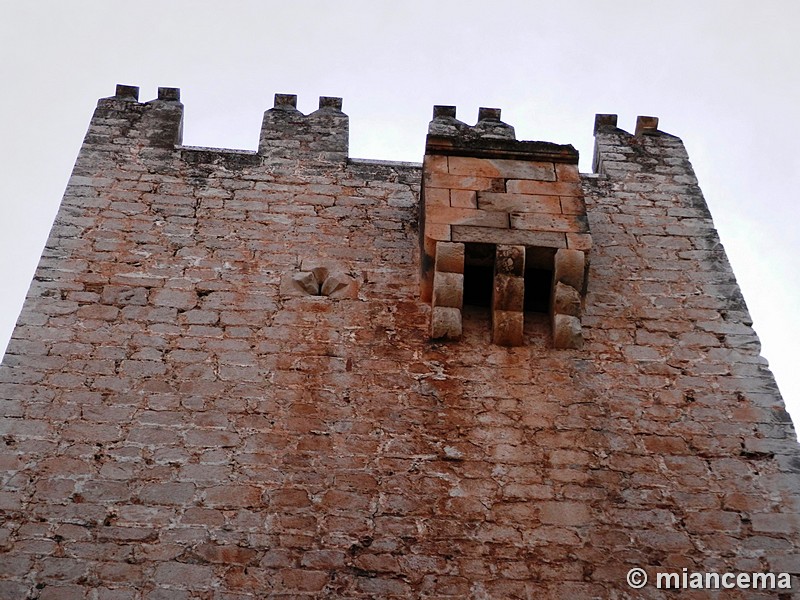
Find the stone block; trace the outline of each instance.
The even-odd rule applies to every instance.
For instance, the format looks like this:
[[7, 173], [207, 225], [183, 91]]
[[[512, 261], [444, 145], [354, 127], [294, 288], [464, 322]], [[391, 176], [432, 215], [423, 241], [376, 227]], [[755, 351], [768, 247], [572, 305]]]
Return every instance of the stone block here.
[[193, 308], [197, 305], [198, 298], [197, 294], [192, 290], [188, 290], [168, 288], [161, 288], [153, 291], [149, 300], [156, 306], [174, 307], [179, 309], [186, 310]]
[[335, 272], [329, 274], [323, 282], [320, 289], [321, 295], [336, 299], [353, 299], [357, 297], [358, 287], [357, 281], [345, 273]]
[[465, 248], [463, 243], [447, 242], [438, 242], [436, 245], [435, 270], [439, 272], [456, 273], [464, 273]]
[[499, 108], [480, 107], [478, 110], [478, 121], [489, 120], [500, 121], [501, 117], [501, 109]]
[[588, 505], [580, 502], [561, 501], [555, 502], [540, 502], [540, 519], [543, 524], [560, 526], [561, 527], [574, 527], [586, 525], [592, 522], [592, 513]]
[[281, 292], [285, 295], [308, 295], [315, 296], [319, 295], [319, 283], [312, 272], [302, 272], [287, 275], [283, 280], [287, 283], [282, 286]]
[[523, 311], [524, 307], [524, 295], [525, 287], [524, 278], [500, 274], [495, 274], [492, 301], [492, 306], [494, 310], [510, 311]]
[[557, 163], [555, 165], [556, 179], [560, 182], [569, 182], [580, 183], [580, 176], [579, 169], [577, 164]]
[[526, 252], [525, 246], [519, 245], [512, 245], [498, 244], [496, 248], [495, 259], [495, 274], [509, 275], [519, 277], [524, 277]]
[[434, 276], [432, 303], [434, 307], [449, 307], [461, 309], [463, 305], [463, 298], [464, 274], [435, 271]]
[[[435, 223], [426, 223], [424, 229], [425, 237], [433, 241], [433, 246], [435, 249], [435, 241], [451, 241], [451, 227], [449, 224]], [[435, 252], [431, 251], [431, 256], [433, 256]]]
[[452, 207], [465, 208], [478, 208], [477, 199], [477, 193], [473, 190], [464, 190], [454, 189], [450, 191], [450, 204]]
[[486, 192], [477, 192], [477, 207], [482, 210], [506, 212], [528, 212], [558, 214], [562, 213], [562, 205], [558, 196]]
[[521, 230], [504, 229], [458, 225], [452, 225], [452, 241], [463, 242], [520, 245], [548, 248], [566, 248], [566, 238], [563, 232], [536, 232]]
[[574, 287], [560, 282], [556, 282], [553, 292], [552, 311], [556, 314], [563, 314], [577, 317], [581, 317], [581, 295]]
[[618, 120], [618, 115], [614, 114], [595, 114], [594, 131], [595, 134], [604, 132], [613, 131], [616, 129]]
[[754, 531], [777, 534], [792, 535], [797, 535], [800, 531], [800, 514], [784, 513], [770, 513], [766, 514], [752, 514], [752, 527]]
[[119, 84], [116, 85], [115, 97], [120, 99], [124, 99], [138, 101], [140, 91], [138, 86], [134, 86]]
[[282, 94], [276, 93], [274, 96], [274, 108], [282, 107], [296, 109], [297, 105], [297, 94]]
[[510, 179], [528, 179], [553, 182], [556, 178], [553, 162], [540, 162], [520, 160], [497, 159], [451, 156], [448, 159], [448, 169], [450, 174]]
[[554, 263], [554, 282], [560, 282], [569, 285], [578, 290], [583, 290], [585, 267], [585, 255], [583, 251], [568, 249], [559, 249], [556, 253]]
[[436, 339], [444, 339], [455, 340], [460, 338], [462, 334], [462, 314], [460, 309], [452, 307], [436, 306], [432, 308], [431, 317], [431, 338]]
[[426, 188], [462, 189], [466, 190], [485, 191], [495, 191], [495, 178], [481, 177], [465, 175], [456, 175], [437, 173], [425, 173], [424, 178], [424, 184]]
[[509, 224], [508, 217], [505, 213], [497, 212], [492, 212], [475, 209], [433, 206], [426, 208], [425, 218], [427, 223], [437, 223], [454, 225], [457, 224], [496, 228], [508, 228]]
[[423, 163], [423, 169], [425, 173], [436, 173], [447, 174], [447, 157], [439, 155], [425, 155]]
[[658, 128], [659, 118], [650, 116], [638, 116], [636, 121], [635, 134], [636, 136], [645, 135], [656, 135], [658, 132]]
[[[352, 277], [340, 271], [331, 271], [324, 267], [318, 266], [311, 268], [307, 266], [308, 270], [282, 274], [280, 288], [280, 294], [285, 297], [322, 296], [338, 299], [357, 298], [359, 283]], [[305, 265], [312, 264], [308, 261], [304, 261]]]
[[433, 110], [433, 119], [442, 118], [450, 118], [455, 119], [457, 114], [457, 107], [452, 105], [434, 105]]
[[585, 233], [570, 233], [566, 233], [567, 246], [569, 249], [578, 250], [586, 252], [592, 248], [592, 241], [591, 234]]
[[522, 180], [508, 180], [506, 184], [506, 188], [509, 193], [515, 193], [541, 195], [570, 196], [583, 196], [582, 188], [579, 183], [569, 182], [555, 182], [537, 181], [521, 179]]
[[337, 111], [341, 111], [343, 104], [343, 99], [340, 97], [334, 97], [320, 96], [318, 105], [320, 109], [328, 108]]
[[423, 194], [424, 205], [426, 209], [430, 207], [450, 207], [450, 190], [442, 188], [425, 188]]
[[524, 313], [517, 311], [494, 310], [492, 313], [492, 342], [497, 345], [504, 346], [519, 346], [523, 345]]
[[584, 197], [572, 196], [564, 196], [560, 198], [560, 204], [561, 212], [566, 215], [586, 215], [586, 209]]
[[176, 102], [180, 101], [180, 88], [158, 87], [158, 100]]
[[121, 306], [132, 305], [143, 306], [147, 304], [148, 290], [143, 287], [117, 286], [109, 285], [104, 287], [101, 296], [101, 301], [106, 304]]
[[425, 225], [422, 241], [423, 263], [423, 274], [430, 277], [430, 285], [432, 285], [432, 273], [434, 266], [436, 251], [436, 246], [439, 241], [449, 241], [451, 238], [451, 225], [432, 223]]
[[583, 345], [583, 339], [581, 326], [581, 322], [577, 317], [563, 314], [554, 314], [552, 321], [553, 344], [555, 348], [562, 349], [580, 349]]
[[510, 227], [513, 229], [519, 229], [531, 231], [546, 231], [582, 233], [588, 233], [588, 222], [585, 215], [562, 215], [528, 212], [523, 213], [514, 213], [510, 214]]

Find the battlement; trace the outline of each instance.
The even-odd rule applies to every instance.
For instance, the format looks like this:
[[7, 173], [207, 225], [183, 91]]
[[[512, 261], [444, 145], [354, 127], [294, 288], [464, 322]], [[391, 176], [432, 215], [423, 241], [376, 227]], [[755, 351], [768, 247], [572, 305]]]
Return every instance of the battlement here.
[[501, 120], [501, 109], [480, 107], [476, 125], [470, 126], [456, 118], [456, 106], [434, 106], [432, 120], [429, 125], [426, 143], [426, 155], [448, 154], [446, 155], [553, 162], [577, 164], [579, 155], [576, 149], [571, 145], [563, 145], [539, 141], [517, 141], [514, 128]]
[[262, 124], [258, 152], [271, 161], [282, 161], [296, 159], [300, 157], [320, 163], [344, 163], [347, 159], [349, 147], [349, 118], [342, 110], [342, 98], [320, 96], [318, 110], [306, 115], [297, 110], [297, 96], [288, 94], [276, 94], [273, 107], [265, 112]]
[[83, 144], [100, 149], [119, 152], [134, 147], [145, 147], [164, 150], [173, 150], [182, 143], [183, 131], [183, 106], [180, 101], [180, 92], [179, 88], [159, 87], [157, 98], [143, 103], [139, 103], [139, 88], [136, 86], [117, 84], [114, 96], [99, 99]]
[[641, 171], [657, 166], [665, 152], [674, 153], [688, 164], [688, 158], [681, 139], [659, 129], [659, 118], [652, 116], [637, 116], [633, 134], [618, 127], [618, 114], [596, 114], [594, 126], [595, 144], [592, 166], [594, 173], [607, 173], [608, 168], [625, 171]]
[[[349, 118], [342, 110], [342, 99], [337, 97], [320, 96], [318, 110], [306, 115], [297, 109], [297, 96], [290, 94], [275, 94], [273, 107], [265, 112], [259, 139], [258, 153], [264, 166], [276, 166], [301, 162], [317, 167], [340, 167], [347, 161], [349, 148]], [[183, 113], [179, 88], [159, 87], [157, 99], [139, 103], [139, 87], [119, 84], [113, 96], [99, 100], [85, 142], [99, 149], [118, 151], [137, 146], [174, 151], [182, 145]]]
[[[614, 114], [597, 114], [595, 118], [594, 131], [595, 134], [602, 133], [628, 133], [617, 127], [618, 115]], [[651, 116], [638, 116], [637, 118], [634, 135], [638, 136], [643, 135], [660, 135], [665, 133], [658, 130], [659, 118]]]
[[[257, 153], [265, 164], [282, 164], [301, 160], [319, 165], [336, 165], [347, 161], [349, 148], [349, 116], [342, 112], [343, 100], [339, 97], [319, 96], [319, 109], [306, 115], [297, 109], [297, 95], [279, 93], [274, 96], [273, 107], [264, 112]], [[134, 144], [172, 150], [182, 147], [183, 107], [179, 88], [159, 87], [156, 99], [139, 102], [139, 86], [117, 84], [114, 96], [100, 99], [85, 140], [89, 144], [119, 151]], [[579, 155], [573, 146], [540, 141], [522, 141], [516, 139], [514, 127], [501, 120], [501, 109], [480, 107], [476, 125], [470, 125], [458, 119], [456, 106], [436, 105], [428, 128], [426, 155], [463, 156], [577, 164]], [[597, 114], [593, 130], [596, 136], [614, 134], [625, 140], [646, 136], [679, 139], [658, 129], [659, 117], [638, 116], [633, 134], [617, 127], [617, 114]], [[253, 153], [249, 151], [201, 148], [205, 151]]]

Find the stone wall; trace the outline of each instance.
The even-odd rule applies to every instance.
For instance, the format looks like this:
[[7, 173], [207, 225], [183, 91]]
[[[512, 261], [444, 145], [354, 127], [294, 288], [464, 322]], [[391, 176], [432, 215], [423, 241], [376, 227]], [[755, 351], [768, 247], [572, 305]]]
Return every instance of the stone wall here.
[[[555, 350], [548, 315], [526, 312], [522, 346], [493, 345], [489, 309], [464, 306], [462, 339], [448, 343], [430, 339], [430, 306], [420, 296], [420, 250], [417, 221], [421, 165], [347, 159], [347, 120], [337, 99], [322, 98], [319, 112], [297, 113], [293, 97], [280, 95], [265, 116], [258, 153], [181, 147], [182, 110], [177, 90], [161, 89], [157, 101], [138, 103], [135, 88], [120, 86], [115, 97], [100, 101], [0, 372], [2, 451], [0, 598], [155, 600], [275, 598], [672, 598], [673, 592], [627, 587], [628, 569], [789, 573], [800, 587], [800, 462], [792, 429], [681, 142], [642, 118], [634, 136], [616, 128], [615, 117], [601, 114], [596, 123], [596, 174], [580, 176], [592, 240], [580, 349]], [[725, 597], [774, 598], [777, 592], [747, 591]]]

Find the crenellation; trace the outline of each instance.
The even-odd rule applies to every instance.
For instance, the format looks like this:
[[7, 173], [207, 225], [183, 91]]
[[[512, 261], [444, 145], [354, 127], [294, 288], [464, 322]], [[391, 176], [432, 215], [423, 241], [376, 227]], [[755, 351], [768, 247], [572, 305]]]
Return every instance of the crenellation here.
[[296, 162], [302, 159], [315, 161], [314, 163], [335, 165], [346, 163], [348, 156], [349, 123], [347, 115], [341, 112], [342, 98], [320, 97], [319, 109], [309, 115], [305, 115], [296, 109], [297, 96], [285, 94], [275, 94], [275, 106], [265, 112], [259, 144], [259, 154], [265, 156], [268, 165], [277, 164], [287, 161]]
[[[616, 115], [597, 115], [595, 174], [579, 174], [577, 153], [571, 146], [515, 140], [499, 109], [480, 108], [475, 126], [457, 120], [455, 106], [436, 106], [421, 164], [347, 158], [347, 120], [340, 98], [320, 97], [319, 109], [304, 116], [294, 95], [279, 94], [265, 116], [258, 152], [180, 146], [181, 107], [178, 88], [160, 88], [157, 100], [140, 103], [134, 86], [118, 86], [114, 97], [100, 100], [0, 371], [0, 482], [0, 598], [56, 598], [323, 597], [623, 598], [635, 594], [624, 580], [629, 569], [787, 572], [796, 591], [800, 502], [798, 443], [680, 139], [659, 130], [656, 118], [639, 118], [634, 135], [618, 128]], [[749, 591], [751, 597], [793, 595], [785, 590]]]
[[178, 102], [180, 101], [180, 89], [176, 88], [164, 87], [159, 87], [157, 93], [157, 98], [159, 101]]
[[635, 134], [636, 136], [645, 135], [659, 135], [658, 126], [659, 121], [658, 117], [646, 116], [638, 116], [636, 121]]
[[280, 94], [276, 93], [274, 97], [274, 103], [273, 108], [276, 109], [291, 111], [297, 110], [297, 95], [293, 94]]
[[514, 128], [500, 120], [501, 113], [501, 109], [495, 108], [486, 108], [480, 107], [478, 114], [478, 121], [474, 127], [473, 132], [483, 139], [501, 139], [516, 140]]
[[115, 98], [124, 99], [130, 99], [138, 102], [140, 90], [138, 86], [131, 86], [127, 85], [117, 84], [115, 92]]
[[341, 112], [343, 104], [342, 98], [336, 97], [329, 97], [321, 96], [319, 99], [319, 109], [323, 109], [327, 108], [337, 112]]

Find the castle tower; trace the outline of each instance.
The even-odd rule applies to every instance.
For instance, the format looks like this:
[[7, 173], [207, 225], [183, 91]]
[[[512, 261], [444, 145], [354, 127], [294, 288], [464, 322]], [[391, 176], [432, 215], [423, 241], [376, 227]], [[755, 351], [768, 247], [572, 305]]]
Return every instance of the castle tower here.
[[[675, 572], [677, 587], [696, 573], [745, 575], [749, 584], [729, 597], [791, 598], [800, 590], [800, 463], [795, 435], [680, 139], [659, 130], [655, 118], [640, 117], [633, 134], [618, 128], [614, 115], [597, 115], [593, 174], [580, 174], [573, 147], [517, 140], [497, 109], [481, 109], [475, 127], [457, 120], [454, 107], [435, 107], [422, 165], [348, 158], [348, 121], [339, 98], [322, 97], [317, 111], [304, 116], [291, 95], [279, 95], [264, 117], [258, 152], [182, 146], [182, 110], [177, 89], [161, 88], [156, 100], [140, 103], [136, 87], [122, 86], [98, 104], [0, 371], [3, 448], [0, 458], [0, 598], [166, 600], [268, 598], [668, 598], [673, 594], [655, 586], [659, 576]], [[641, 567], [651, 580], [641, 590], [629, 586], [628, 572]]]

